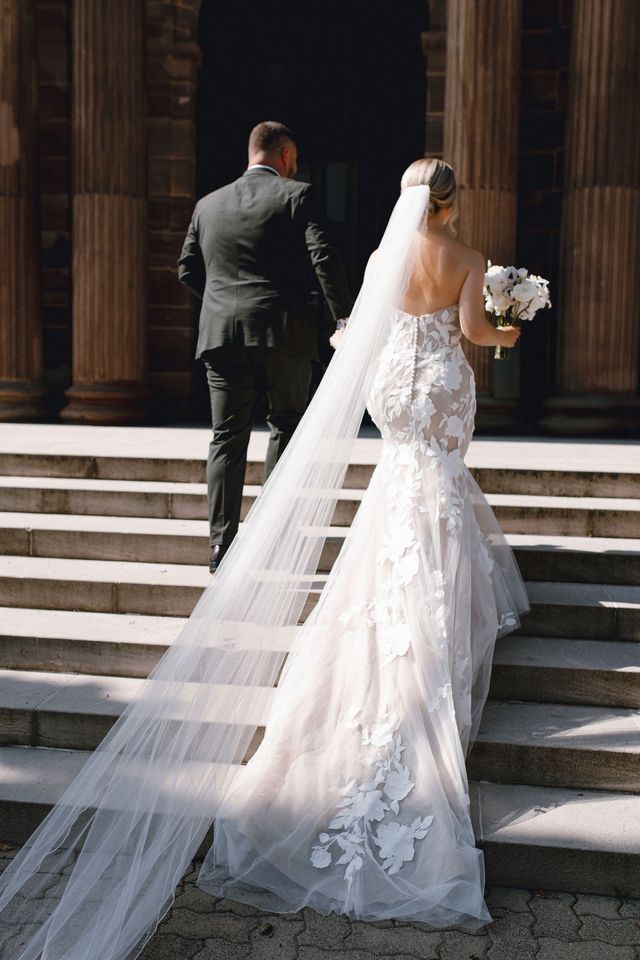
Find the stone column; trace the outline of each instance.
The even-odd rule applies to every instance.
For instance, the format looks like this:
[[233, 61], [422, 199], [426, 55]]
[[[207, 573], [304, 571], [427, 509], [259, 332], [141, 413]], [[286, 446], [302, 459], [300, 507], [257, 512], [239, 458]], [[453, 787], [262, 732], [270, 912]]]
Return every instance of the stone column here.
[[97, 423], [125, 423], [143, 420], [148, 410], [146, 323], [146, 197], [144, 13], [144, 0], [74, 0], [73, 23], [73, 385], [67, 392], [69, 403], [60, 416], [67, 421]]
[[569, 100], [566, 137], [565, 178], [561, 243], [561, 283], [558, 328], [557, 395], [547, 403], [548, 414], [541, 423], [548, 431], [561, 434], [631, 434], [640, 430], [639, 369], [640, 325], [640, 95], [640, 25], [636, 0], [582, 0], [573, 7]]
[[44, 391], [41, 383], [42, 369], [42, 332], [39, 277], [39, 236], [36, 194], [37, 184], [37, 99], [33, 0], [0, 0], [0, 249], [0, 420], [30, 420], [43, 414]]
[[[460, 214], [457, 234], [462, 241], [482, 251], [492, 262], [505, 265], [513, 263], [516, 255], [517, 201], [517, 162], [520, 74], [521, 26], [521, 0], [447, 0], [447, 49], [445, 95], [444, 156], [456, 171]], [[516, 402], [493, 400], [493, 350], [465, 342], [465, 352], [475, 371], [479, 404], [479, 423], [491, 429], [509, 428], [517, 425]], [[511, 363], [518, 358], [514, 356], [503, 363]]]

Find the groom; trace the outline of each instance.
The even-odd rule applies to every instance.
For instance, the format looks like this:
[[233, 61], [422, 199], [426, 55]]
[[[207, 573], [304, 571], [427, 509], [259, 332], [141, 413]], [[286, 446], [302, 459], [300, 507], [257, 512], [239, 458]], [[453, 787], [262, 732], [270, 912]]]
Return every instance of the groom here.
[[178, 279], [202, 299], [196, 356], [205, 362], [211, 402], [213, 437], [209, 449], [207, 473], [211, 552], [210, 570], [213, 574], [235, 535], [239, 523], [248, 444], [256, 399], [266, 396], [270, 431], [263, 481], [267, 479], [291, 437], [305, 409], [311, 380], [311, 361], [318, 357], [317, 331], [308, 307], [308, 260], [312, 264], [335, 322], [348, 316], [352, 304], [341, 259], [327, 241], [317, 198], [310, 185], [293, 180], [297, 170], [297, 149], [293, 133], [281, 123], [268, 121], [258, 124], [249, 135], [249, 165], [241, 178], [203, 197], [195, 207], [179, 261]]

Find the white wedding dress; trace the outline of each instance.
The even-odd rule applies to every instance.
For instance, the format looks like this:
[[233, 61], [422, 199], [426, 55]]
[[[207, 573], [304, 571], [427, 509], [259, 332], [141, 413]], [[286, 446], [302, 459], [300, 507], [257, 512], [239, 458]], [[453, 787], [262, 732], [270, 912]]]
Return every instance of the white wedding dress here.
[[343, 547], [304, 632], [304, 645], [285, 665], [262, 744], [246, 766], [216, 818], [214, 842], [197, 882], [207, 891], [278, 911], [295, 911], [307, 905], [324, 914], [334, 910], [363, 920], [416, 919], [438, 926], [460, 924], [473, 929], [491, 920], [483, 898], [484, 868], [471, 825], [465, 753], [477, 730], [488, 687], [495, 638], [516, 628], [528, 602], [519, 572], [490, 507], [463, 461], [474, 428], [475, 390], [473, 373], [462, 352], [458, 308], [456, 304], [419, 317], [397, 310], [372, 380], [367, 406], [384, 439], [382, 454]]
[[[173, 902], [175, 888], [214, 822], [214, 840], [197, 881], [206, 890], [280, 911], [311, 907], [364, 919], [402, 918], [474, 928], [489, 920], [483, 897], [483, 858], [474, 843], [464, 756], [475, 734], [488, 688], [495, 637], [514, 629], [528, 604], [518, 569], [489, 507], [462, 460], [474, 428], [474, 377], [462, 353], [457, 306], [418, 317], [400, 311], [426, 225], [431, 191], [420, 185], [401, 192], [352, 311], [348, 330], [292, 440], [188, 621], [96, 750], [0, 878], [0, 954], [10, 960], [129, 960], [138, 955]], [[299, 627], [367, 405], [384, 438], [381, 458], [317, 605]], [[240, 766], [266, 717], [266, 735], [250, 763]]]

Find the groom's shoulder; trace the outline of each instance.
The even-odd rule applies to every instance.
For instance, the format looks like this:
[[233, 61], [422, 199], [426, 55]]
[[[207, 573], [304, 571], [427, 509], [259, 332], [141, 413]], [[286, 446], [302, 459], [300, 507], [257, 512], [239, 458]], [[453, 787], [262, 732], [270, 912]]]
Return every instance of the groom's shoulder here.
[[197, 200], [194, 209], [194, 215], [199, 215], [210, 209], [215, 208], [227, 201], [232, 194], [234, 183], [229, 183], [206, 194]]

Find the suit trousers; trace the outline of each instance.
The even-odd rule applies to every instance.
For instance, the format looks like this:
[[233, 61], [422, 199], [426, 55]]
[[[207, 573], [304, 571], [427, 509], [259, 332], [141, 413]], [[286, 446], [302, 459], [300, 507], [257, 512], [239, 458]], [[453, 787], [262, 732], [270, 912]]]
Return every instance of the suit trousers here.
[[285, 449], [307, 406], [311, 376], [311, 360], [274, 348], [227, 345], [203, 353], [210, 395], [213, 435], [209, 448], [207, 467], [208, 501], [211, 545], [229, 546], [237, 531], [240, 518], [248, 447], [256, 401], [266, 397], [270, 432], [262, 483], [267, 480], [281, 454]]

